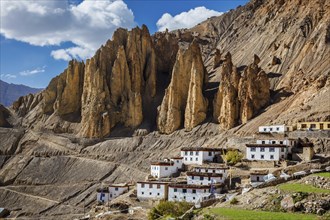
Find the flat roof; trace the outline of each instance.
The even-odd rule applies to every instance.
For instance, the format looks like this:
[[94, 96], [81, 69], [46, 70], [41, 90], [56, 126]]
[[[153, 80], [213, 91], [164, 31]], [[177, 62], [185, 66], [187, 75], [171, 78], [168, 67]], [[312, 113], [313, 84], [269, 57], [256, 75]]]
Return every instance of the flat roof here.
[[201, 147], [185, 147], [181, 148], [181, 151], [227, 151], [227, 149], [221, 148], [217, 148]]
[[126, 187], [130, 186], [126, 183], [119, 183], [117, 184], [110, 184], [109, 187], [120, 187], [118, 188], [122, 187]]
[[174, 165], [174, 162], [170, 161], [157, 161], [159, 162], [155, 161], [157, 162], [152, 162], [151, 165], [164, 166], [170, 166]]
[[330, 123], [330, 122], [326, 121], [321, 121], [323, 122], [297, 122], [297, 124], [302, 124], [307, 123], [305, 124], [318, 123]]
[[250, 175], [266, 175], [270, 172], [267, 170], [252, 170], [250, 173]]
[[158, 184], [163, 185], [167, 185], [171, 182], [165, 182], [151, 181], [140, 181], [136, 183], [139, 184]]
[[202, 166], [196, 166], [192, 168], [197, 169], [217, 169], [221, 170], [225, 169], [229, 169], [229, 167], [224, 165], [225, 166], [219, 166], [221, 165], [217, 166], [213, 166], [215, 165], [209, 166], [204, 165]]
[[[175, 188], [179, 188], [196, 189], [210, 189], [211, 187], [211, 185], [198, 185], [194, 184], [196, 185], [190, 184], [181, 184], [173, 183], [168, 185], [170, 186], [168, 187]], [[221, 187], [225, 184], [214, 184], [213, 186], [216, 188]]]
[[183, 157], [179, 156], [175, 156], [177, 157], [171, 157], [171, 159], [183, 159]]
[[202, 172], [204, 173], [200, 172], [195, 172], [191, 171], [193, 172], [187, 172], [187, 176], [196, 176], [211, 177], [221, 177], [224, 175], [221, 173], [208, 173]]
[[97, 191], [98, 193], [102, 193], [100, 192], [105, 193], [109, 193], [109, 191], [108, 187], [104, 188], [98, 188]]
[[287, 126], [284, 124], [281, 124], [277, 125], [263, 125], [258, 127], [272, 127], [283, 126]]
[[266, 147], [264, 148], [268, 147], [266, 148], [270, 147], [279, 148], [284, 148], [288, 147], [287, 145], [279, 144], [246, 144], [246, 147]]

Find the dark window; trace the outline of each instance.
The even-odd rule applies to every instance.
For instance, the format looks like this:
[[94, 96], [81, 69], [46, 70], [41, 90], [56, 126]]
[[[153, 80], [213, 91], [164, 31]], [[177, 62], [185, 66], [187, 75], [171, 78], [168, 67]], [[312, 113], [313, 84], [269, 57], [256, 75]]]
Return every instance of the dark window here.
[[268, 130], [272, 131], [272, 128], [271, 128]]
[[175, 198], [177, 198], [176, 194], [174, 197]]
[[281, 152], [284, 152], [284, 148], [281, 148]]
[[182, 192], [185, 193], [187, 192], [187, 189], [182, 189]]
[[160, 194], [161, 193], [157, 193], [158, 197]]
[[187, 157], [185, 157], [185, 161], [187, 161]]
[[184, 196], [183, 198], [185, 201], [186, 197], [186, 196]]
[[259, 181], [259, 176], [256, 177], [257, 181]]
[[279, 131], [279, 127], [277, 127], [276, 130]]
[[316, 124], [312, 124], [311, 123], [310, 128], [316, 128]]
[[264, 148], [260, 148], [260, 152], [265, 152], [265, 149]]
[[153, 188], [153, 185], [151, 184], [149, 184], [149, 188]]
[[168, 167], [165, 167], [165, 170], [168, 170]]
[[251, 152], [255, 152], [256, 150], [255, 146], [254, 148], [253, 146], [251, 149]]
[[145, 184], [141, 184], [141, 188], [144, 188], [145, 186]]
[[140, 194], [144, 195], [144, 192], [143, 192]]
[[280, 156], [284, 159], [284, 155]]
[[280, 141], [280, 144], [283, 144], [283, 141]]
[[207, 174], [208, 170], [208, 169], [206, 169], [205, 171]]
[[212, 156], [212, 152], [209, 152], [208, 155], [211, 156]]
[[215, 173], [215, 170], [213, 170], [213, 173]]
[[159, 183], [158, 185], [157, 183], [157, 189], [160, 189], [161, 188]]
[[272, 141], [272, 144], [276, 144], [276, 141]]
[[195, 160], [198, 161], [198, 157], [196, 157]]
[[265, 141], [262, 141], [262, 144], [265, 144]]
[[195, 155], [199, 155], [199, 153], [200, 152], [196, 151]]
[[274, 147], [270, 147], [272, 148], [269, 148], [269, 152], [275, 152], [275, 148]]
[[204, 180], [204, 177], [202, 176], [200, 176], [200, 180]]
[[268, 129], [265, 128], [262, 130], [266, 131]]
[[192, 176], [191, 179], [194, 180], [194, 176]]
[[112, 194], [110, 194], [110, 197], [112, 197]]
[[174, 192], [177, 192], [177, 188], [174, 188]]
[[330, 124], [329, 125], [328, 123], [327, 128], [330, 128]]
[[188, 152], [186, 150], [185, 155], [188, 155]]
[[261, 159], [264, 159], [264, 155], [261, 155]]
[[193, 197], [193, 200], [195, 200], [195, 197]]
[[196, 193], [196, 190], [194, 189], [193, 188], [192, 193]]
[[118, 191], [118, 187], [117, 188], [116, 186], [115, 191]]
[[193, 155], [193, 152], [191, 150], [190, 155]]
[[149, 195], [152, 195], [152, 192], [150, 192]]
[[306, 124], [302, 124], [301, 128], [302, 127], [303, 128], [307, 128], [307, 125]]
[[209, 178], [208, 176], [208, 180], [211, 180], [210, 176]]
[[274, 159], [274, 155], [270, 155], [270, 159]]
[[191, 157], [190, 160], [191, 161], [194, 159]]
[[252, 153], [251, 158], [254, 159], [255, 157], [254, 153], [253, 155]]

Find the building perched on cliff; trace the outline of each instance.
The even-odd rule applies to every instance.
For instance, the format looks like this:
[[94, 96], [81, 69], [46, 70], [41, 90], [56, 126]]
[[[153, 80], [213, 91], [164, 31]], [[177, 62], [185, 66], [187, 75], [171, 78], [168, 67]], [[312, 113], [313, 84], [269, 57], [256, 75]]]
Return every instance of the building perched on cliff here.
[[176, 174], [181, 170], [183, 165], [182, 160], [184, 158], [180, 157], [176, 157], [169, 159], [165, 159], [164, 161], [154, 162], [151, 163], [151, 176], [158, 179], [165, 177], [170, 177]]
[[267, 161], [267, 160], [271, 161], [275, 161], [282, 160], [286, 159], [289, 151], [289, 147], [287, 145], [279, 144], [246, 144], [246, 159], [251, 160], [263, 160]]
[[205, 162], [217, 162], [216, 156], [219, 155], [221, 155], [225, 153], [225, 149], [220, 148], [216, 148], [196, 147], [184, 147], [182, 148], [181, 149], [181, 157], [183, 157], [183, 163], [188, 165], [193, 164], [202, 165], [204, 161]]

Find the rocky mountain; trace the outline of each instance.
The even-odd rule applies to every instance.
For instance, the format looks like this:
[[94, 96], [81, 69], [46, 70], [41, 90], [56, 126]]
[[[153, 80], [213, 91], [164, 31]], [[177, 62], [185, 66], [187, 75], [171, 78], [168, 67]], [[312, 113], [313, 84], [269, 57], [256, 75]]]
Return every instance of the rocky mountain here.
[[[325, 0], [288, 0], [253, 0], [246, 5], [230, 11], [218, 17], [213, 17], [190, 29], [150, 34], [146, 26], [130, 30], [118, 29], [107, 43], [98, 50], [93, 57], [85, 62], [71, 61], [65, 71], [51, 81], [47, 88], [40, 93], [19, 98], [8, 111], [2, 109], [6, 120], [13, 128], [0, 128], [0, 191], [0, 206], [10, 207], [12, 217], [20, 216], [73, 218], [75, 213], [82, 214], [84, 206], [91, 207], [95, 202], [95, 189], [101, 186], [103, 182], [117, 182], [143, 180], [148, 173], [150, 161], [178, 155], [178, 149], [183, 146], [210, 146], [233, 147], [244, 151], [245, 143], [256, 141], [258, 126], [266, 124], [293, 124], [299, 121], [311, 120], [330, 121], [330, 63], [328, 59], [330, 52], [330, 2]], [[317, 152], [329, 153], [330, 138], [326, 136], [312, 136], [307, 136], [314, 144]], [[288, 137], [296, 138], [300, 135], [294, 132]]]
[[1, 80], [0, 81], [0, 103], [4, 105], [5, 106], [9, 106], [20, 97], [23, 96], [25, 96], [31, 93], [32, 94], [34, 94], [42, 90], [43, 89], [32, 88], [24, 85], [10, 84]]

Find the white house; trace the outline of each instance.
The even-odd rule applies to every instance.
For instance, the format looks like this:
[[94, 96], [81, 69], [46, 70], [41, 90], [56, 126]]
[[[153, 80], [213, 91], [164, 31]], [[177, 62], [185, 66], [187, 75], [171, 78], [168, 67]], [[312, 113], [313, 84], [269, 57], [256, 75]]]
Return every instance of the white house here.
[[111, 184], [108, 189], [109, 189], [109, 200], [111, 200], [129, 191], [129, 185], [125, 183], [123, 184]]
[[168, 182], [162, 182], [150, 181], [148, 182], [137, 182], [137, 198], [140, 200], [144, 200], [148, 199], [155, 200], [160, 200], [164, 199], [167, 200], [168, 196]]
[[182, 148], [181, 149], [181, 157], [183, 157], [183, 163], [186, 164], [196, 164], [201, 165], [206, 161], [211, 162], [215, 161], [215, 156], [217, 155], [224, 154], [222, 153], [226, 150], [220, 148], [216, 148], [196, 147], [184, 147]]
[[[203, 185], [199, 185], [179, 184], [170, 184], [169, 187], [168, 200], [171, 201], [185, 201], [191, 203], [195, 203], [199, 201], [200, 202], [209, 199], [211, 195], [211, 186]], [[213, 193], [220, 193], [222, 188], [221, 187], [223, 186], [219, 185], [214, 185], [213, 189], [214, 189]]]
[[260, 182], [265, 182], [265, 181], [264, 177], [268, 175], [268, 170], [254, 170], [250, 172], [250, 181], [251, 183]]
[[261, 144], [265, 145], [264, 144], [268, 145], [269, 144], [286, 145], [288, 146], [288, 153], [293, 153], [291, 152], [292, 148], [293, 147], [294, 147], [296, 143], [297, 143], [295, 139], [266, 139], [262, 140], [257, 140], [256, 142], [257, 144]]
[[226, 178], [227, 178], [227, 170], [230, 168], [226, 166], [208, 167], [209, 166], [197, 166], [192, 169], [196, 172], [207, 173], [218, 173], [223, 174], [223, 177]]
[[256, 160], [273, 161], [277, 161], [282, 159], [286, 159], [288, 154], [288, 147], [287, 145], [275, 144], [246, 144], [246, 159], [251, 160]]
[[291, 130], [290, 129], [288, 126], [284, 125], [271, 125], [269, 126], [259, 126], [259, 133], [284, 133]]
[[225, 178], [222, 173], [211, 173], [193, 172], [187, 172], [187, 184], [200, 185], [209, 185], [219, 183], [223, 183], [225, 182]]
[[182, 159], [184, 158], [180, 157], [174, 157], [169, 160], [167, 159], [163, 161], [157, 162], [152, 162], [151, 165], [151, 176], [152, 176], [158, 179], [161, 178], [165, 177], [169, 177], [173, 175], [182, 169], [182, 164], [183, 166]]
[[110, 200], [109, 197], [109, 189], [110, 188], [107, 187], [103, 188], [97, 189], [97, 202], [101, 203], [105, 203], [109, 201]]

